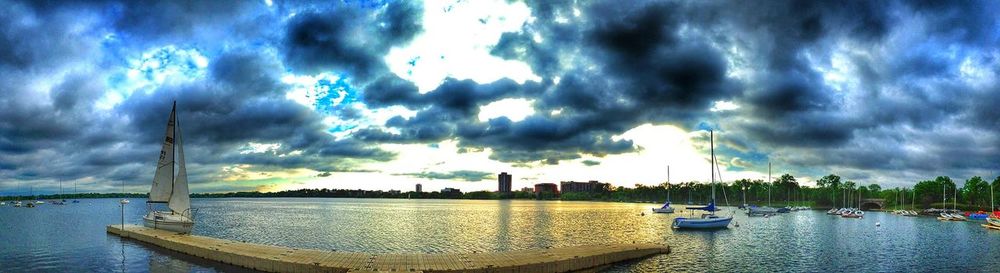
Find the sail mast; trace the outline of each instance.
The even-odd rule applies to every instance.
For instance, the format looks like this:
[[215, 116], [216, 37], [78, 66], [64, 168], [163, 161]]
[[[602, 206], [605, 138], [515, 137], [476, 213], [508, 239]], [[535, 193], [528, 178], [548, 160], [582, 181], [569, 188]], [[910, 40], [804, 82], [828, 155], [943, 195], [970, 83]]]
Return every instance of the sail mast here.
[[167, 206], [175, 213], [184, 214], [190, 210], [190, 201], [186, 170], [185, 160], [181, 130], [178, 118], [177, 120], [175, 115], [175, 136], [176, 143], [175, 145], [177, 153], [176, 167], [178, 170], [171, 187], [171, 195]]
[[[174, 146], [176, 146], [177, 139], [176, 132], [178, 126], [177, 122], [176, 113], [176, 100], [173, 103], [170, 120], [171, 118], [173, 125], [171, 132], [173, 141], [175, 142]], [[176, 175], [175, 170], [176, 166], [176, 147], [171, 150], [172, 156], [175, 160], [170, 164], [171, 168], [171, 172], [172, 176], [170, 188], [171, 189], [170, 194], [171, 198], [173, 195], [173, 190], [176, 179]]]
[[[710, 135], [711, 157], [711, 162], [710, 166], [712, 174], [711, 177], [711, 187], [712, 192], [711, 199], [711, 203], [714, 204], [715, 198], [715, 194], [714, 190], [715, 184], [715, 168], [714, 139], [714, 133], [711, 129], [710, 131]], [[714, 215], [714, 208], [712, 212]]]
[[771, 164], [769, 161], [768, 170], [768, 205], [770, 208], [771, 204], [771, 188], [773, 187], [773, 183], [771, 179]]

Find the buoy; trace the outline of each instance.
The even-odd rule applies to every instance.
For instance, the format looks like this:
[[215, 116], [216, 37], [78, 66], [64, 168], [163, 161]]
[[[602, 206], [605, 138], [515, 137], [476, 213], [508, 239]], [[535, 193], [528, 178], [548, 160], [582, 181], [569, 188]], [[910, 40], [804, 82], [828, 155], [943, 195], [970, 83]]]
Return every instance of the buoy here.
[[876, 227], [880, 227], [880, 222], [876, 222]]

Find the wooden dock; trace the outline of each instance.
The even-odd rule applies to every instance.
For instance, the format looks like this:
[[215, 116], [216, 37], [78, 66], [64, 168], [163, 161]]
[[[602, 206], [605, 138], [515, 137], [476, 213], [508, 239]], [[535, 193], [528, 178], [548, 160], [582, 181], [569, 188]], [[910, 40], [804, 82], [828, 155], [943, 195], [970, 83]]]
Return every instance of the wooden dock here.
[[628, 244], [572, 247], [503, 252], [490, 252], [435, 254], [423, 253], [397, 254], [380, 254], [302, 249], [249, 243], [192, 235], [185, 235], [133, 225], [109, 225], [106, 232], [126, 238], [130, 238], [178, 252], [219, 262], [267, 272], [511, 272], [571, 272], [595, 270], [615, 263], [670, 252], [669, 246], [650, 244]]

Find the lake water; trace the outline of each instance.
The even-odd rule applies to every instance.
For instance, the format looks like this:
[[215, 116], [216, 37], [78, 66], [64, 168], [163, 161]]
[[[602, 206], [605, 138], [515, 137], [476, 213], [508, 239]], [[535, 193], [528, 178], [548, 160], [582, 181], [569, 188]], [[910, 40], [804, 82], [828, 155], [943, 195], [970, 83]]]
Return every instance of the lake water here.
[[[452, 252], [497, 251], [612, 243], [664, 243], [673, 246], [673, 253], [610, 267], [605, 272], [931, 272], [997, 272], [1000, 267], [1000, 232], [984, 230], [977, 222], [940, 222], [932, 218], [898, 216], [886, 213], [868, 212], [864, 219], [846, 219], [827, 215], [822, 211], [800, 211], [768, 218], [749, 218], [737, 213], [735, 221], [741, 226], [713, 232], [671, 230], [671, 219], [685, 213], [664, 215], [648, 213], [653, 204], [540, 201], [346, 199], [293, 198], [251, 199], [227, 199], [193, 199], [193, 207], [200, 209], [194, 234], [249, 242], [305, 248], [366, 252]], [[243, 269], [206, 261], [106, 234], [104, 226], [120, 222], [121, 212], [116, 199], [84, 199], [81, 203], [59, 206], [47, 204], [32, 208], [0, 207], [0, 272], [235, 272]], [[126, 224], [140, 224], [145, 210], [144, 200], [138, 199], [125, 207]], [[723, 214], [731, 214], [733, 210], [727, 207]]]

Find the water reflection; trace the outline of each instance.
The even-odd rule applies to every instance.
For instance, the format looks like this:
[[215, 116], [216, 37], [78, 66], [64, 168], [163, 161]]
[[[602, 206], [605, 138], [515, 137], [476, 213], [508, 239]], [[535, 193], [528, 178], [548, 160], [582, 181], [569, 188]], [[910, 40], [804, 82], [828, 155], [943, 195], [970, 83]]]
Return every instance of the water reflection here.
[[[988, 232], [975, 223], [941, 222], [927, 218], [902, 217], [880, 213], [867, 213], [864, 219], [845, 219], [811, 211], [796, 212], [768, 218], [749, 218], [738, 213], [735, 219], [741, 227], [712, 232], [677, 231], [670, 228], [671, 220], [680, 215], [642, 214], [655, 204], [529, 201], [450, 200], [300, 199], [194, 199], [194, 206], [201, 209], [194, 234], [248, 242], [304, 248], [380, 253], [389, 252], [452, 252], [497, 251], [614, 243], [664, 243], [672, 246], [673, 253], [609, 268], [609, 272], [792, 271], [796, 272], [891, 271], [981, 271], [1000, 266], [995, 253], [1000, 252], [1000, 232]], [[84, 200], [80, 205], [44, 206], [33, 209], [0, 208], [0, 241], [6, 242], [0, 249], [0, 269], [12, 272], [47, 272], [244, 271], [105, 234], [105, 225], [119, 222], [121, 213], [116, 200]], [[128, 224], [139, 224], [143, 209], [125, 209]]]

